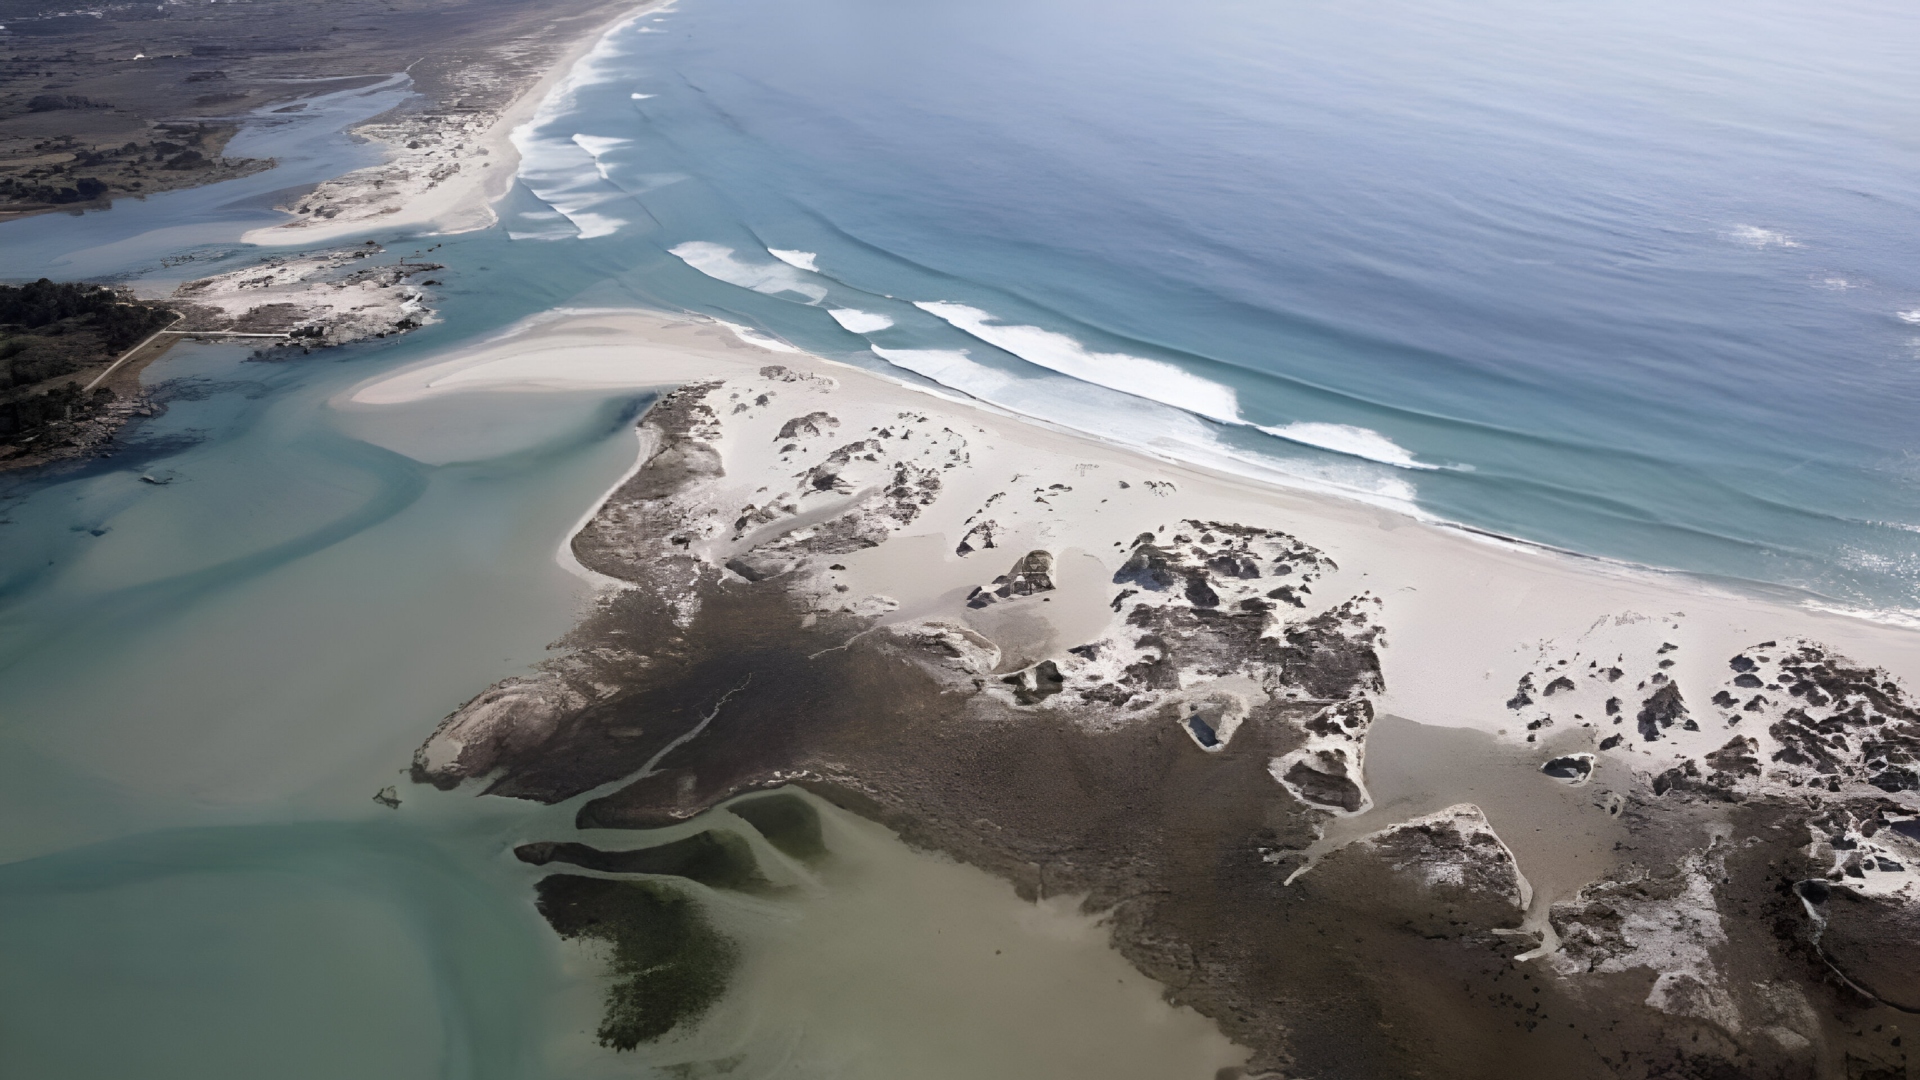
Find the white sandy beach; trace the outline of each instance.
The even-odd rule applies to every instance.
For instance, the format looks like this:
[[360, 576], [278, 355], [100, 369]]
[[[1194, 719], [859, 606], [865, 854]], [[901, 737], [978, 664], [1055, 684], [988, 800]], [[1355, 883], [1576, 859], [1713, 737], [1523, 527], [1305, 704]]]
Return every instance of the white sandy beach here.
[[294, 216], [280, 224], [249, 230], [242, 242], [264, 246], [321, 245], [376, 229], [425, 228], [438, 235], [485, 229], [498, 220], [492, 206], [511, 189], [520, 157], [513, 134], [533, 120], [549, 96], [562, 89], [577, 65], [615, 28], [669, 5], [673, 0], [645, 0], [580, 37], [537, 81], [497, 115], [480, 114], [428, 124], [410, 118], [365, 124], [356, 133], [384, 144], [387, 161], [325, 181], [305, 202], [329, 205], [329, 215]]

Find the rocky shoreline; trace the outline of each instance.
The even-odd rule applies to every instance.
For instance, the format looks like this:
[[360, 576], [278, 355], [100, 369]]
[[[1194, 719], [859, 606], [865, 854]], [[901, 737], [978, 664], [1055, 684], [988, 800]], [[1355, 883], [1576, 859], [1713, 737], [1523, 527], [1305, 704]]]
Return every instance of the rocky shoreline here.
[[[377, 243], [366, 243], [294, 256], [272, 256], [243, 269], [182, 284], [167, 299], [139, 301], [125, 296], [125, 305], [155, 312], [155, 322], [141, 324], [139, 337], [146, 339], [129, 351], [130, 339], [49, 370], [53, 374], [7, 395], [7, 405], [17, 398], [65, 402], [58, 416], [39, 428], [6, 431], [0, 438], [0, 470], [14, 470], [111, 454], [125, 425], [163, 412], [165, 403], [141, 384], [141, 372], [177, 341], [188, 339], [242, 343], [255, 347], [257, 359], [265, 360], [402, 334], [437, 321], [431, 302], [440, 264], [412, 257], [391, 258]], [[0, 335], [0, 347], [13, 339]]]
[[[1366, 741], [1380, 709], [1404, 705], [1389, 658], [1411, 647], [1396, 568], [1338, 551], [1339, 529], [1250, 504], [1207, 503], [1155, 462], [1081, 448], [1019, 446], [1006, 424], [808, 362], [743, 367], [737, 358], [661, 397], [640, 423], [643, 462], [572, 539], [571, 554], [586, 570], [617, 582], [540, 674], [493, 687], [451, 715], [415, 757], [415, 781], [553, 803], [603, 788], [577, 812], [580, 828], [651, 829], [752, 792], [796, 786], [1005, 879], [1027, 897], [1074, 896], [1108, 918], [1116, 949], [1252, 1052], [1249, 1073], [1291, 1076], [1906, 1076], [1900, 1035], [1920, 961], [1920, 712], [1898, 678], [1784, 630], [1713, 664], [1694, 659], [1681, 616], [1603, 618], [1582, 637], [1531, 646], [1517, 688], [1475, 691], [1509, 745], [1540, 745], [1532, 783], [1592, 792], [1584, 812], [1626, 837], [1570, 891], [1540, 891], [1493, 819], [1470, 801], [1379, 825], [1327, 850], [1329, 826], [1383, 815], [1368, 787]], [[621, 857], [553, 838], [570, 861], [619, 874]]]

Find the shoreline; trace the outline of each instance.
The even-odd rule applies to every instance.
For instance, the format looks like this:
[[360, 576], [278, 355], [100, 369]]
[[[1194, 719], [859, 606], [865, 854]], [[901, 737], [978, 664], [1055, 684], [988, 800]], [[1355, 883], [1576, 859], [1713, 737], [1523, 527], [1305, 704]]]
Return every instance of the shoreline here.
[[[417, 131], [401, 122], [399, 130], [384, 136], [372, 132], [388, 118], [401, 119], [393, 112], [358, 125], [368, 133], [360, 136], [385, 143], [385, 161], [326, 180], [302, 202], [316, 206], [328, 200], [346, 204], [345, 210], [319, 224], [295, 214], [283, 222], [247, 231], [240, 241], [266, 248], [328, 244], [378, 229], [436, 226], [421, 236], [456, 234], [491, 227], [498, 219], [492, 205], [507, 194], [517, 174], [519, 155], [513, 134], [536, 117], [539, 109], [606, 36], [638, 18], [671, 5], [676, 0], [638, 0], [572, 40], [536, 80], [445, 158], [437, 158], [438, 147], [420, 147]], [[450, 174], [443, 173], [449, 159], [454, 167]]]
[[[1334, 513], [1338, 507], [1361, 518], [1384, 518], [1398, 523], [1385, 528], [1413, 527], [1478, 548], [1549, 561], [1565, 574], [1587, 573], [1632, 584], [1636, 589], [1696, 595], [1713, 604], [1745, 604], [1777, 609], [1784, 615], [1860, 624], [1864, 633], [1906, 635], [1920, 647], [1920, 627], [1899, 620], [1899, 612], [1840, 607], [1841, 602], [1804, 588], [1615, 559], [1422, 514], [1413, 514], [1276, 472], [1267, 478], [1165, 454], [1030, 416], [943, 386], [924, 386], [869, 368], [804, 353], [780, 342], [770, 347], [732, 325], [703, 315], [638, 308], [562, 308], [532, 316], [510, 327], [402, 369], [371, 378], [352, 394], [354, 404], [398, 404], [424, 396], [472, 391], [517, 392], [635, 389], [664, 390], [714, 373], [707, 361], [675, 339], [670, 353], [651, 356], [659, 375], [641, 374], [626, 364], [587, 363], [570, 371], [559, 365], [536, 374], [501, 364], [491, 376], [475, 375], [472, 370], [497, 363], [487, 353], [550, 335], [566, 336], [569, 323], [632, 319], [636, 325], [716, 329], [729, 348], [745, 348], [770, 363], [802, 362], [863, 380], [914, 399], [930, 399], [1035, 430], [1056, 439], [1083, 442], [1230, 487], [1240, 486], [1252, 493], [1268, 492]], [[633, 467], [602, 497], [602, 503], [645, 462], [644, 446]], [[428, 373], [427, 383], [407, 392], [398, 387]], [[634, 348], [659, 347], [659, 343], [642, 339]], [[1907, 674], [1920, 680], [1920, 662]]]

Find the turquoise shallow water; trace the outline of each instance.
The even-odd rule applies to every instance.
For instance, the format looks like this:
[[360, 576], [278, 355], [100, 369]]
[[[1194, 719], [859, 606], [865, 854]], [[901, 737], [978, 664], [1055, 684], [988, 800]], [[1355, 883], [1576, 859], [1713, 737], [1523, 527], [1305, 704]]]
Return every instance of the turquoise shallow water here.
[[12, 1075], [51, 1077], [266, 1075], [289, 1077], [513, 1077], [529, 1075], [551, 991], [549, 948], [509, 878], [490, 889], [475, 885], [505, 875], [471, 855], [476, 839], [372, 822], [189, 829], [146, 834], [0, 867], [0, 1009], [0, 1054]]
[[[571, 622], [582, 592], [554, 557], [572, 520], [631, 462], [633, 399], [546, 397], [536, 409], [489, 402], [348, 416], [326, 404], [332, 395], [406, 353], [395, 349], [287, 366], [246, 363], [244, 350], [185, 345], [153, 369], [173, 401], [114, 459], [11, 489], [0, 561], [0, 966], [0, 1072], [49, 1077], [260, 1075], [290, 1076], [505, 1077], [544, 1075], [543, 1049], [560, 983], [556, 944], [530, 906], [530, 872], [508, 853], [552, 812], [411, 788], [401, 772], [437, 718], [494, 680], [526, 669]], [[385, 785], [400, 784], [403, 808], [391, 812], [370, 799]]]
[[[1916, 223], [1914, 15], [1903, 7], [1621, 3], [1574, 12], [1515, 5], [972, 5], [691, 0], [618, 31], [526, 136], [526, 167], [496, 229], [445, 240], [441, 323], [402, 340], [266, 365], [231, 349], [185, 345], [153, 369], [171, 403], [111, 460], [0, 485], [0, 1060], [21, 1075], [541, 1076], [550, 1003], [578, 990], [527, 903], [527, 876], [506, 850], [566, 816], [403, 788], [400, 814], [371, 803], [439, 718], [477, 690], [536, 661], [573, 618], [580, 588], [552, 559], [568, 525], [630, 463], [633, 398], [456, 399], [372, 413], [327, 404], [358, 380], [555, 306], [645, 304], [713, 313], [833, 356], [944, 384], [1109, 437], [1587, 552], [1814, 593], [1888, 614], [1920, 608], [1920, 283], [1903, 248]], [[266, 221], [273, 192], [361, 160], [332, 129], [391, 104], [393, 89], [332, 98], [308, 126], [253, 135], [284, 170], [84, 216], [33, 219], [0, 229], [11, 274], [166, 280], [241, 263], [240, 231]], [[423, 243], [375, 233], [398, 252]]]

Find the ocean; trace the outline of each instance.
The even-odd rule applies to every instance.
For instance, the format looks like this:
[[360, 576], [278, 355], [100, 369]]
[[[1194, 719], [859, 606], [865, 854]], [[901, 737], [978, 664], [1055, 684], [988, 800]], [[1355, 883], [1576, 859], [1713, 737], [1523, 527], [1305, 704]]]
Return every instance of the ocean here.
[[805, 5], [687, 2], [613, 33], [521, 138], [527, 195], [506, 227], [520, 239], [646, 253], [626, 276], [660, 298], [755, 325], [814, 352], [911, 373], [1030, 414], [1177, 456], [1287, 478], [1449, 521], [1607, 558], [1812, 593], [1811, 601], [1900, 620], [1920, 610], [1920, 274], [1906, 252], [1920, 220], [1920, 70], [1913, 65], [1914, 13], [1892, 3], [1829, 6], [1619, 3], [1576, 9], [1516, 3], [1253, 4], [876, 3]]
[[[410, 788], [399, 773], [439, 718], [492, 681], [529, 670], [569, 625], [586, 594], [552, 557], [583, 509], [631, 464], [635, 395], [471, 396], [367, 413], [337, 403], [358, 382], [551, 308], [639, 304], [704, 312], [814, 351], [1172, 457], [1389, 506], [1415, 515], [1893, 622], [1920, 618], [1920, 272], [1904, 254], [1920, 222], [1920, 17], [1896, 4], [1201, 3], [1197, 4], [684, 0], [613, 30], [517, 138], [524, 161], [497, 228], [441, 239], [370, 233], [395, 252], [439, 246], [440, 322], [401, 339], [264, 364], [233, 347], [182, 345], [149, 372], [170, 403], [112, 458], [0, 484], [0, 1062], [21, 1075], [546, 1076], [600, 1071], [574, 1002], [592, 1006], [593, 983], [539, 921], [511, 845], [563, 832], [571, 813]], [[338, 130], [395, 103], [398, 84], [347, 93], [235, 141], [234, 152], [280, 155], [283, 168], [227, 184], [0, 227], [8, 276], [113, 277], [157, 288], [254, 259], [239, 233], [272, 221], [275, 193], [371, 159]], [[858, 895], [816, 881], [799, 901], [729, 913], [766, 974], [727, 1014], [752, 1016], [769, 1062], [804, 1028], [822, 1075], [862, 1045], [912, 1051], [896, 1019], [780, 992], [826, 961], [801, 919], [906, 939]], [[1032, 928], [1044, 958], [1105, 987], [1110, 960], [1071, 920]], [[992, 1013], [1005, 991], [983, 978], [955, 989], [1006, 1033], [982, 1044], [1040, 1047], [1043, 1016]], [[984, 897], [869, 836], [849, 843], [941, 896]], [[1124, 1005], [1213, 1058], [1223, 1049], [1124, 982]], [[905, 953], [834, 970], [861, 994], [911, 973]], [[370, 799], [399, 783], [401, 812]]]

